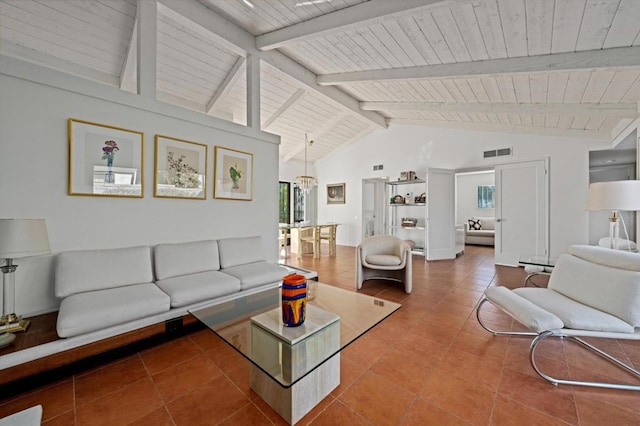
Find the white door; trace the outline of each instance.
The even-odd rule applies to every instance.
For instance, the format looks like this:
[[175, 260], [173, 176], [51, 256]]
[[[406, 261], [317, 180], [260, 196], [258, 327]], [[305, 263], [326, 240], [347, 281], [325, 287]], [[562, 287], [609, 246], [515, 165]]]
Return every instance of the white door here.
[[427, 171], [427, 203], [426, 260], [454, 259], [456, 257], [455, 240], [455, 174], [453, 170], [437, 169], [429, 168]]
[[517, 266], [520, 254], [533, 255], [547, 255], [549, 251], [549, 196], [548, 159], [536, 161], [508, 164], [495, 167], [496, 200], [495, 263], [502, 265]]

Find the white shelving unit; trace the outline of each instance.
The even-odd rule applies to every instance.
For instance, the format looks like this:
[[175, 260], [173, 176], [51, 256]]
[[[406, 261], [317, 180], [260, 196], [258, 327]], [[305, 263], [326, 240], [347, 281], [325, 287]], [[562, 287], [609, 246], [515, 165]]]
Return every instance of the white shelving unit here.
[[[412, 253], [424, 256], [428, 260], [452, 259], [456, 257], [456, 251], [454, 213], [455, 204], [454, 171], [441, 169], [427, 169], [425, 180], [419, 179], [404, 181], [387, 181], [387, 215], [385, 225], [386, 233], [407, 240], [416, 242]], [[403, 218], [409, 218], [415, 220], [415, 226], [407, 226], [408, 222], [403, 222]], [[415, 202], [415, 198], [426, 193], [426, 202]], [[404, 202], [393, 202], [392, 199], [397, 196], [404, 197]]]
[[[426, 203], [415, 203], [415, 198], [423, 193], [426, 193], [426, 180], [411, 180], [409, 181], [391, 181], [387, 183], [388, 190], [387, 193], [388, 211], [386, 228], [388, 234], [396, 236], [405, 240], [410, 240], [415, 242], [415, 248], [411, 251], [415, 254], [425, 255], [427, 238], [426, 233]], [[417, 221], [415, 226], [411, 226], [403, 225], [402, 218], [412, 218]], [[394, 202], [393, 197], [402, 197], [404, 202]]]

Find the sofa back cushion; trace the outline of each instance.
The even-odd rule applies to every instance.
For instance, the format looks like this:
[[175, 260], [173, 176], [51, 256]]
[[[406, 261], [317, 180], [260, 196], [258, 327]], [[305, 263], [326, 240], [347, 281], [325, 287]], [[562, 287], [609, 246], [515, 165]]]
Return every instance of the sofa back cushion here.
[[263, 247], [263, 241], [261, 236], [254, 236], [252, 237], [231, 238], [218, 240], [218, 244], [220, 256], [220, 264], [221, 268], [227, 268], [250, 263], [262, 261], [266, 261], [266, 256]]
[[476, 219], [479, 219], [481, 224], [481, 229], [484, 230], [495, 230], [495, 217], [476, 217]]
[[207, 240], [205, 241], [200, 241], [170, 244], [163, 244], [157, 245], [154, 249], [154, 255], [155, 275], [157, 280], [162, 280], [178, 276], [209, 271], [216, 271], [220, 269], [219, 254], [217, 241], [213, 240]]
[[153, 281], [151, 254], [150, 248], [146, 246], [124, 248], [77, 251], [71, 251], [59, 253], [56, 260], [55, 281], [55, 293], [57, 297], [62, 298], [78, 293], [107, 289], [137, 284], [149, 283]]
[[548, 287], [576, 301], [615, 316], [635, 327], [640, 327], [640, 270], [632, 270], [623, 266], [629, 265], [628, 253], [635, 257], [635, 266], [640, 269], [640, 255], [605, 249], [606, 253], [601, 257], [594, 258], [595, 252], [589, 249], [585, 250], [578, 248], [577, 252], [588, 258], [579, 257], [570, 253], [561, 255], [556, 263], [549, 281]]

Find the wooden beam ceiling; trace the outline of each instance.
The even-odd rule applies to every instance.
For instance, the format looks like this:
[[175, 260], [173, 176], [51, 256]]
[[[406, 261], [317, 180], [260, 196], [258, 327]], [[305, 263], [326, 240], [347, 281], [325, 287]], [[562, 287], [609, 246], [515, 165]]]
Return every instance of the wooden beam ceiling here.
[[380, 110], [397, 111], [449, 112], [468, 113], [491, 113], [522, 114], [556, 114], [576, 116], [598, 116], [628, 118], [634, 118], [638, 116], [636, 103], [621, 104], [617, 103], [586, 104], [564, 103], [533, 103], [529, 104], [519, 103], [465, 103], [419, 102], [361, 102], [360, 106], [364, 110], [382, 111]]
[[606, 49], [525, 57], [520, 57], [446, 64], [352, 72], [318, 75], [317, 82], [321, 85], [336, 85], [360, 82], [374, 82], [413, 79], [444, 79], [488, 76], [558, 72], [563, 71], [595, 71], [603, 69], [612, 70], [621, 70], [627, 68], [640, 66], [640, 46]]

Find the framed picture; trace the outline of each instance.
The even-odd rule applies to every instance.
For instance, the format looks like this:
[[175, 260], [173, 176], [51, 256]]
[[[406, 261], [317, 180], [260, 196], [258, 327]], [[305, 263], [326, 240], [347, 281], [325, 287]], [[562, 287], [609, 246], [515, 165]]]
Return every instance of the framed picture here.
[[327, 204], [345, 204], [345, 183], [340, 183], [336, 184], [327, 184]]
[[489, 208], [495, 208], [495, 185], [482, 185], [477, 187], [478, 201], [477, 205], [478, 209]]
[[227, 148], [215, 146], [215, 169], [214, 198], [223, 199], [241, 200], [248, 201], [252, 200], [253, 182], [253, 154]]
[[71, 118], [68, 121], [69, 145], [69, 172], [68, 195], [81, 195], [131, 197], [143, 198], [143, 154], [144, 136], [143, 132]]
[[198, 199], [206, 200], [207, 145], [161, 135], [155, 135], [155, 160], [154, 197]]

